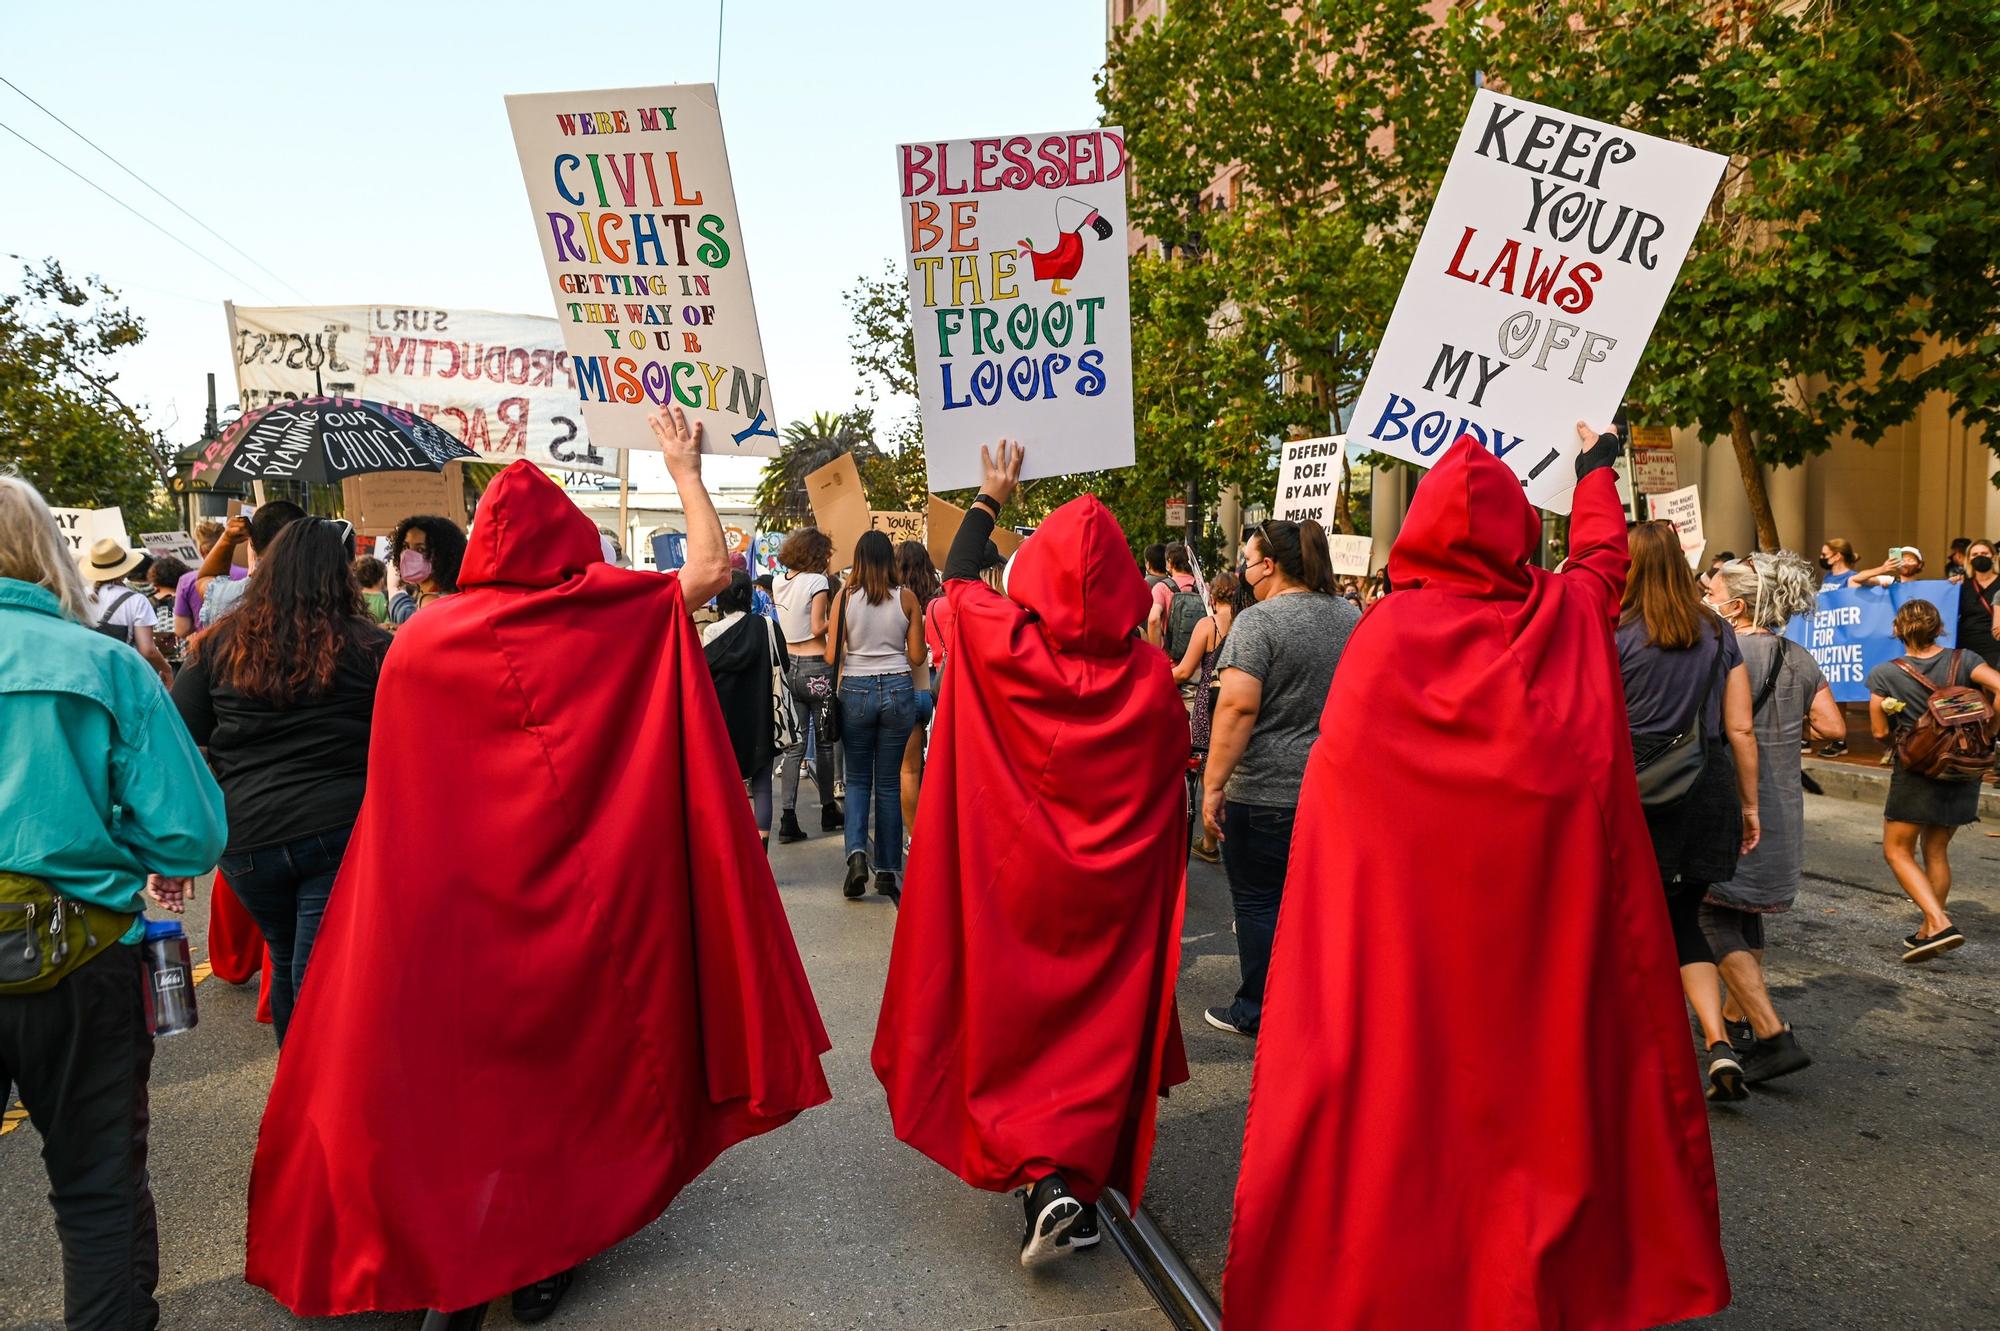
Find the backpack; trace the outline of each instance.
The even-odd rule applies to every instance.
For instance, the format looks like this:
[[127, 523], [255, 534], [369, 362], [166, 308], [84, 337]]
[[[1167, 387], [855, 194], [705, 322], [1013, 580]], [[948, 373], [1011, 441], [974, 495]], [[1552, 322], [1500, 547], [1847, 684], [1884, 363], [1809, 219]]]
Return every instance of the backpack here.
[[[1979, 782], [1995, 765], [1995, 712], [1983, 689], [1962, 685], [1939, 686], [1902, 658], [1892, 663], [1925, 687], [1928, 698], [1914, 725], [1904, 730], [1895, 743], [1896, 760], [1903, 770], [1943, 782]], [[1954, 649], [1946, 678], [1957, 680], [1964, 651]]]
[[135, 636], [131, 625], [118, 625], [107, 622], [127, 601], [140, 595], [129, 588], [123, 588], [118, 597], [103, 610], [99, 622], [91, 627], [96, 631], [131, 645], [135, 643]]
[[1166, 619], [1166, 642], [1169, 659], [1177, 665], [1186, 654], [1195, 626], [1209, 613], [1198, 592], [1180, 590], [1176, 587], [1169, 604]]

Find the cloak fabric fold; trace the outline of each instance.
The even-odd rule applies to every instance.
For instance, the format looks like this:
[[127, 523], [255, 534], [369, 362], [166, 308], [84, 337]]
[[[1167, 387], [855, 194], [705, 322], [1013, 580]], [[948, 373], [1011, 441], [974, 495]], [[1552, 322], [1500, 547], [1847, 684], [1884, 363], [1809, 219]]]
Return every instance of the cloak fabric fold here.
[[1612, 471], [1592, 472], [1575, 489], [1570, 561], [1561, 575], [1532, 566], [1541, 525], [1509, 467], [1464, 438], [1422, 481], [1389, 563], [1395, 591], [1370, 610], [1343, 653], [1305, 776], [1254, 1072], [1223, 1296], [1227, 1331], [1336, 1327], [1466, 1331], [1648, 1327], [1712, 1313], [1729, 1302], [1708, 1129], [1659, 879], [1637, 793], [1613, 630], [1629, 560]]
[[325, 917], [263, 1122], [250, 1184], [247, 1276], [299, 1315], [472, 1306], [568, 1268], [644, 1227], [721, 1151], [830, 1098], [817, 1058], [829, 1047], [747, 804], [678, 578], [605, 565], [596, 529], [544, 474], [522, 461], [497, 478], [480, 506], [457, 596], [431, 606], [398, 632], [377, 692], [367, 794]]
[[253, 918], [234, 893], [221, 873], [214, 874], [208, 923], [208, 959], [214, 976], [233, 985], [245, 984], [253, 975], [260, 975], [259, 1003], [256, 1018], [260, 1023], [271, 1024], [270, 996], [271, 976], [267, 946]]
[[1056, 1171], [1084, 1201], [1111, 1184], [1139, 1200], [1152, 1147], [1159, 1094], [1188, 1075], [1174, 1002], [1188, 841], [1182, 780], [1189, 749], [1188, 726], [1163, 653], [1131, 636], [1150, 599], [1115, 520], [1093, 495], [1060, 507], [1021, 549], [1008, 575], [1011, 599], [970, 578], [946, 584], [953, 612], [942, 684], [872, 1061], [885, 1089], [897, 1136], [974, 1186], [1003, 1192]]

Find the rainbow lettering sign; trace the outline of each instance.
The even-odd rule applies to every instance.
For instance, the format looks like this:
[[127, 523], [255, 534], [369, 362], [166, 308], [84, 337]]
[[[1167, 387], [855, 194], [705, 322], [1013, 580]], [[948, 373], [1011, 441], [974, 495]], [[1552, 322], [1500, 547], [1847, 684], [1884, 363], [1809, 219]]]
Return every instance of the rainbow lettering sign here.
[[1127, 157], [1121, 130], [1103, 129], [905, 144], [897, 152], [929, 487], [933, 491], [973, 486], [981, 480], [980, 446], [1008, 437], [1025, 444], [1024, 479], [1133, 465], [1134, 453], [1125, 189]]
[[600, 448], [660, 449], [646, 422], [652, 412], [675, 402], [704, 427], [704, 452], [775, 456], [779, 441], [715, 89], [700, 84], [506, 97], [506, 101], [576, 391], [591, 439]]

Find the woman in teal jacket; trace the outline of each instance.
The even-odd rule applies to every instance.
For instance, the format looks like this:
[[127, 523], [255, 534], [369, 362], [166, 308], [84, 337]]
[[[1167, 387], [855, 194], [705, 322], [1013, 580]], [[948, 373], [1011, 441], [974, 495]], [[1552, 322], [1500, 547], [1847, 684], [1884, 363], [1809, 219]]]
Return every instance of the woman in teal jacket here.
[[[146, 1171], [147, 1087], [153, 1044], [144, 1017], [140, 940], [146, 899], [178, 912], [192, 877], [211, 870], [227, 840], [223, 798], [157, 676], [130, 646], [83, 625], [83, 583], [44, 500], [25, 480], [0, 475], [0, 877], [36, 879], [59, 895], [131, 918], [120, 938], [40, 992], [0, 992], [0, 1104], [16, 1089], [44, 1143], [43, 1153], [64, 1250], [66, 1326], [72, 1331], [150, 1327], [156, 1322], [157, 1235]], [[18, 943], [25, 938], [17, 921], [0, 919], [0, 930]]]

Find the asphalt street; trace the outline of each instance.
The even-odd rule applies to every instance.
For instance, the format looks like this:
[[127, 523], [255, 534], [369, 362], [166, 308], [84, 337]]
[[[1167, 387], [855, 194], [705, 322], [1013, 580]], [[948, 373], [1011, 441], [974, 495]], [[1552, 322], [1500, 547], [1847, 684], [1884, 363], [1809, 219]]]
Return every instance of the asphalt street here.
[[[1751, 1328], [2000, 1327], [2000, 1171], [1994, 1146], [2000, 1132], [2000, 841], [1977, 825], [1959, 834], [1953, 915], [1972, 943], [1926, 968], [1901, 965], [1896, 942], [1916, 921], [1879, 859], [1879, 805], [1808, 799], [1809, 880], [1795, 912], [1772, 921], [1768, 962], [1776, 1001], [1816, 1060], [1813, 1068], [1711, 1113], [1735, 1305], [1708, 1325]], [[1036, 1327], [1056, 1331], [1140, 1331], [1165, 1325], [1110, 1243], [1032, 1276], [1015, 1264], [1021, 1211], [1014, 1199], [971, 1191], [895, 1140], [867, 1058], [895, 914], [883, 898], [841, 899], [837, 833], [773, 851], [786, 905], [835, 1047], [826, 1061], [835, 1101], [726, 1154], [647, 1230], [589, 1263], [552, 1327], [748, 1331], [835, 1327], [954, 1331]], [[153, 1176], [161, 1218], [163, 1326], [277, 1329], [301, 1324], [241, 1279], [246, 1180], [260, 1111], [276, 1059], [268, 1028], [253, 1024], [255, 994], [211, 979], [200, 986], [200, 1029], [159, 1044], [153, 1079]], [[1164, 1105], [1147, 1207], [1212, 1289], [1219, 1289], [1252, 1054], [1251, 1042], [1207, 1028], [1199, 1015], [1236, 983], [1226, 884], [1219, 870], [1194, 862], [1179, 997], [1194, 1079]], [[0, 1251], [0, 1328], [52, 1331], [60, 1327], [60, 1261], [33, 1129], [13, 1116], [0, 1140], [0, 1211], [10, 1219]], [[1589, 1056], [1552, 1033], [1522, 1032], [1523, 1069], [1535, 1058]], [[409, 1315], [344, 1319], [353, 1328], [416, 1327]], [[501, 1303], [488, 1326], [512, 1323]]]

